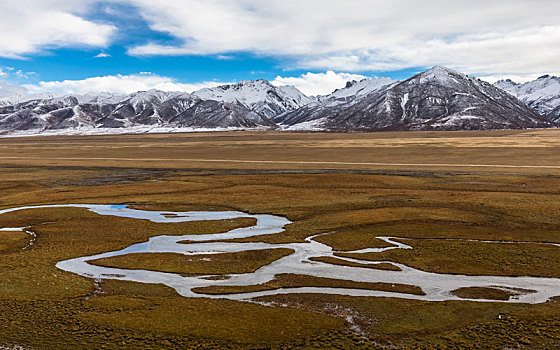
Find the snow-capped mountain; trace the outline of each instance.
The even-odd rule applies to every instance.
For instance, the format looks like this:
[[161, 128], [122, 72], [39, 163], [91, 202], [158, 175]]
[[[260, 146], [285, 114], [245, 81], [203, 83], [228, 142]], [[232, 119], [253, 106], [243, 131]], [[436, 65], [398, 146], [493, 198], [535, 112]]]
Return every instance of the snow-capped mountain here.
[[516, 98], [486, 82], [454, 71], [445, 67], [438, 66], [402, 82], [391, 84], [365, 95], [357, 101], [351, 100], [345, 103], [311, 110], [305, 108], [281, 115], [283, 120], [274, 119], [285, 128], [290, 129], [310, 128], [332, 130], [418, 130], [511, 129], [549, 127], [553, 124], [530, 109]]
[[504, 80], [500, 80], [494, 83], [494, 87], [495, 86], [517, 97], [517, 90], [518, 88], [521, 84], [515, 82], [510, 79], [506, 79]]
[[5, 134], [12, 133], [21, 133], [30, 134], [47, 132], [51, 133], [78, 132], [90, 132], [94, 130], [105, 131], [130, 128], [145, 130], [156, 128], [189, 128], [193, 129], [202, 128], [243, 128], [276, 127], [273, 123], [263, 116], [238, 103], [232, 103], [210, 100], [203, 100], [185, 93], [170, 93], [152, 90], [133, 94], [116, 103], [103, 103], [96, 99], [89, 99], [93, 102], [81, 103], [76, 96], [68, 96], [42, 100], [33, 100], [13, 105], [0, 107], [0, 132]]
[[53, 98], [55, 95], [51, 93], [37, 94], [30, 95], [27, 89], [23, 87], [13, 85], [3, 81], [0, 81], [0, 106], [7, 106], [23, 102], [34, 99], [44, 99]]
[[396, 82], [389, 78], [375, 78], [371, 79], [364, 79], [360, 81], [349, 81], [344, 88], [336, 90], [330, 94], [325, 96], [319, 96], [319, 101], [324, 105], [331, 105], [342, 104], [346, 102], [355, 101], [360, 98]]
[[292, 86], [274, 86], [265, 80], [249, 81], [196, 91], [192, 93], [151, 90], [125, 95], [105, 93], [94, 95], [72, 95], [24, 100], [0, 104], [0, 134], [27, 134], [108, 133], [187, 130], [274, 128], [285, 130], [325, 130], [338, 131], [397, 130], [467, 130], [541, 128], [559, 126], [539, 114], [512, 95], [524, 93], [529, 104], [550, 116], [560, 114], [560, 107], [555, 94], [558, 77], [542, 77], [531, 83], [521, 85], [510, 81], [502, 81], [495, 86], [444, 67], [435, 67], [406, 80], [399, 81], [383, 78], [349, 82], [345, 87], [325, 96], [308, 97]]
[[338, 110], [338, 106], [347, 106], [358, 102], [363, 98], [372, 93], [380, 90], [398, 82], [389, 78], [375, 78], [371, 79], [364, 79], [360, 81], [349, 81], [344, 88], [337, 89], [330, 94], [316, 97], [316, 99], [301, 107], [276, 116], [270, 119], [280, 125], [290, 125], [300, 120], [305, 115], [309, 122], [305, 124], [298, 125], [297, 130], [302, 129], [321, 130], [321, 125], [316, 120], [324, 117], [324, 114], [333, 112]]
[[127, 94], [120, 94], [105, 92], [101, 92], [103, 93], [95, 94], [73, 95], [78, 99], [79, 104], [86, 103], [97, 103], [104, 104], [117, 103], [127, 98]]
[[278, 87], [274, 86], [267, 81], [262, 79], [254, 81], [253, 80], [243, 81], [236, 84], [225, 85], [213, 88], [205, 88], [194, 92], [192, 95], [205, 100], [212, 100], [230, 103], [238, 103], [268, 118], [272, 118], [282, 113], [302, 107], [313, 100], [303, 94], [296, 88], [292, 86], [282, 86]]
[[540, 114], [548, 119], [556, 122], [560, 122], [560, 77], [545, 75], [533, 81], [522, 84], [516, 83], [510, 80], [502, 80], [495, 83], [496, 86], [515, 96], [532, 108]]

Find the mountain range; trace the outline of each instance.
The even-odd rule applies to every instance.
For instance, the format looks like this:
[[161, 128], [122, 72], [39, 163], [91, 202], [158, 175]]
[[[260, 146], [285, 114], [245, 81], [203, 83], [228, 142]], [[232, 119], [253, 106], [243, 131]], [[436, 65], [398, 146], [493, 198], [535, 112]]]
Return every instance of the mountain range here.
[[0, 99], [0, 134], [5, 135], [113, 133], [241, 129], [318, 130], [335, 131], [410, 130], [474, 130], [543, 128], [560, 126], [560, 77], [544, 76], [532, 82], [518, 85], [510, 80], [499, 81], [494, 85], [444, 67], [437, 66], [403, 81], [395, 81], [388, 78], [379, 78], [348, 82], [345, 87], [325, 96], [306, 96], [293, 86], [275, 86], [265, 80], [247, 81], [199, 90], [191, 93], [150, 90], [127, 95], [105, 93], [97, 95], [71, 95], [59, 97], [47, 96], [26, 100], [23, 95]]
[[521, 100], [533, 109], [550, 120], [556, 122], [560, 122], [560, 77], [545, 75], [533, 81], [522, 84], [516, 83], [511, 80], [504, 80], [498, 81], [495, 85]]

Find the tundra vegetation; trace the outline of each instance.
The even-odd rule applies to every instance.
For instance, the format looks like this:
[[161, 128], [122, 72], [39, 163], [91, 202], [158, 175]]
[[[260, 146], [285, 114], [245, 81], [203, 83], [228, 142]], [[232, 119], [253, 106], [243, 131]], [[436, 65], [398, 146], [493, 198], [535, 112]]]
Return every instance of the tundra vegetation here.
[[[151, 210], [231, 210], [282, 215], [293, 221], [282, 234], [250, 237], [239, 241], [268, 242], [303, 242], [307, 236], [323, 234], [315, 239], [341, 252], [388, 245], [377, 236], [394, 237], [414, 249], [360, 254], [359, 259], [394, 262], [433, 272], [484, 275], [560, 277], [560, 247], [539, 243], [560, 243], [560, 130], [525, 131], [343, 134], [250, 132], [101, 136], [0, 138], [0, 209], [30, 205], [77, 203], [121, 204]], [[109, 280], [94, 280], [61, 271], [54, 266], [58, 261], [121, 249], [157, 235], [208, 234], [254, 225], [253, 219], [174, 223], [162, 223], [100, 215], [78, 208], [48, 208], [24, 210], [0, 215], [0, 228], [26, 227], [37, 235], [32, 246], [28, 233], [0, 230], [0, 346], [19, 346], [42, 349], [147, 347], [160, 348], [332, 348], [349, 349], [390, 347], [401, 348], [560, 348], [560, 298], [534, 305], [499, 302], [523, 292], [496, 288], [464, 288], [453, 293], [469, 299], [493, 299], [497, 302], [456, 301], [432, 302], [392, 298], [305, 294], [266, 296], [252, 303], [202, 298], [185, 298], [165, 286]], [[240, 273], [253, 270], [292, 252], [284, 248], [265, 251], [227, 254], [190, 258], [174, 254], [123, 256], [95, 262], [106, 266], [137, 267], [187, 274]], [[224, 291], [210, 287], [198, 292], [210, 294], [300, 286], [326, 286], [397, 291], [421, 295], [416, 286], [363, 283], [290, 274], [283, 274], [264, 284], [249, 287], [233, 286]], [[338, 258], [329, 258], [325, 263], [356, 265]], [[367, 268], [399, 269], [394, 264], [386, 263]], [[466, 240], [523, 242], [519, 243], [471, 242]]]

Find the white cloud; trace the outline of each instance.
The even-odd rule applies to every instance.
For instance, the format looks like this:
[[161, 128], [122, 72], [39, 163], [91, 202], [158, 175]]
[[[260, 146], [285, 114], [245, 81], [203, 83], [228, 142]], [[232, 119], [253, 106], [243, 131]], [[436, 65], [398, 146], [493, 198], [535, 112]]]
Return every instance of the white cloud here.
[[234, 58], [233, 56], [227, 55], [219, 55], [215, 57], [219, 60], [233, 60]]
[[107, 45], [116, 29], [114, 26], [90, 21], [84, 18], [93, 0], [70, 1], [56, 0], [27, 0], [25, 1], [0, 1], [0, 13], [4, 14], [0, 17], [0, 32], [4, 34], [0, 36], [0, 57], [19, 58], [28, 54], [35, 53], [49, 48], [82, 46], [103, 47]]
[[103, 52], [102, 52], [98, 53], [98, 54], [93, 57], [95, 58], [104, 58], [111, 57], [111, 55]]
[[15, 74], [17, 78], [22, 79], [28, 79], [36, 74], [35, 72], [25, 72], [22, 70], [18, 70], [13, 74]]
[[0, 81], [0, 99], [8, 97], [19, 96], [23, 96], [27, 95], [28, 91], [24, 88], [20, 86], [14, 85], [4, 81]]
[[177, 46], [148, 42], [129, 48], [131, 55], [190, 55], [225, 54], [233, 52], [249, 52], [260, 55], [270, 55], [288, 59], [293, 64], [290, 68], [329, 69], [341, 71], [394, 70], [411, 67], [445, 64], [472, 74], [529, 74], [557, 70], [560, 57], [560, 3], [556, 0], [478, 0], [464, 1], [430, 0], [419, 1], [415, 0], [294, 0], [272, 1], [248, 0], [180, 0], [122, 0], [137, 6], [140, 13], [153, 30], [167, 33], [184, 43]]
[[[437, 64], [446, 65], [467, 73], [481, 75], [517, 75], [536, 76], [549, 72], [558, 71], [558, 60], [560, 56], [560, 26], [542, 26], [540, 27], [528, 28], [509, 33], [497, 33], [474, 35], [463, 35], [456, 37], [454, 41], [436, 40], [411, 43], [407, 46], [396, 46], [386, 49], [381, 53], [365, 53], [361, 56], [345, 55], [344, 54], [314, 58], [305, 58], [300, 62], [303, 67], [311, 68], [317, 66], [321, 66], [330, 69], [342, 69], [357, 70], [361, 69], [382, 70], [392, 70], [407, 67], [432, 66]], [[558, 45], [558, 49], [553, 48]]]
[[313, 73], [309, 72], [298, 77], [287, 77], [277, 76], [271, 83], [276, 86], [289, 85], [295, 86], [295, 87], [308, 96], [319, 95], [325, 95], [330, 93], [339, 88], [343, 88], [348, 81], [356, 80], [358, 81], [367, 78], [366, 76], [348, 73], [336, 73], [332, 71], [328, 71], [324, 73]]
[[127, 94], [139, 91], [154, 89], [165, 91], [176, 91], [191, 92], [206, 87], [212, 87], [224, 84], [217, 82], [205, 82], [188, 84], [178, 82], [173, 78], [142, 72], [145, 74], [117, 75], [110, 75], [106, 76], [92, 77], [81, 80], [47, 81], [42, 81], [37, 84], [27, 84], [22, 86], [31, 94], [39, 94], [49, 92], [62, 95], [71, 94], [82, 94], [107, 92]]
[[[123, 75], [111, 75], [94, 77], [78, 80], [50, 81], [42, 81], [36, 84], [25, 84], [19, 87], [31, 95], [50, 93], [57, 95], [76, 94], [82, 94], [108, 92], [126, 94], [153, 89], [165, 91], [173, 91], [192, 92], [204, 88], [228, 84], [227, 82], [210, 81], [195, 83], [182, 83], [173, 78], [159, 75], [148, 72], [141, 72], [137, 74]], [[323, 73], [308, 73], [295, 77], [287, 77], [277, 76], [271, 83], [276, 86], [293, 85], [307, 95], [321, 95], [330, 93], [336, 89], [344, 87], [347, 82], [353, 80], [361, 80], [369, 77], [350, 73], [339, 73], [331, 71]]]
[[0, 67], [0, 78], [8, 78], [8, 77], [20, 79], [28, 79], [36, 74], [35, 72], [27, 72], [20, 69], [17, 70], [16, 71], [14, 67], [3, 66], [5, 67]]
[[547, 74], [549, 75], [560, 76], [560, 71], [554, 72], [541, 73], [535, 74], [535, 73], [516, 75], [509, 74], [501, 75], [502, 74], [494, 75], [488, 75], [479, 78], [491, 83], [494, 83], [500, 80], [510, 79], [515, 82], [520, 83], [524, 83], [532, 81], [542, 76]]

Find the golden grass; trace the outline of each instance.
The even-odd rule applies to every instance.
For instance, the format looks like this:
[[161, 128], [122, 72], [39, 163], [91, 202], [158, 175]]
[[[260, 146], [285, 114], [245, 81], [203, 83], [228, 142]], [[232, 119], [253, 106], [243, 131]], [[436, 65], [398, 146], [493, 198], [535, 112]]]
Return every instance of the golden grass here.
[[171, 253], [139, 253], [129, 254], [106, 258], [91, 261], [89, 263], [100, 266], [127, 269], [148, 270], [188, 275], [225, 274], [233, 274], [252, 273], [261, 267], [269, 264], [283, 257], [295, 252], [291, 249], [279, 248], [277, 249], [253, 250], [231, 253], [192, 255], [187, 255]]
[[[559, 131], [553, 129], [530, 131], [425, 132], [351, 133], [339, 134], [327, 133], [248, 132], [102, 136], [13, 138], [0, 140], [0, 156], [7, 157], [0, 161], [10, 165], [30, 164], [48, 166], [58, 165], [120, 167], [203, 169], [368, 169], [410, 169], [412, 166], [392, 165], [386, 166], [366, 163], [456, 164], [517, 165], [560, 165], [556, 156], [559, 146], [558, 137]], [[450, 165], [420, 166], [420, 169], [461, 169], [465, 170], [536, 173], [560, 173], [560, 169], [547, 169], [467, 168]], [[270, 163], [271, 160], [285, 163]], [[336, 164], [342, 162], [355, 164]]]
[[[467, 164], [527, 166], [559, 166], [559, 130], [438, 133], [364, 133], [340, 134], [318, 133], [214, 133], [0, 139], [0, 208], [37, 204], [70, 203], [128, 204], [138, 208], [166, 210], [235, 210], [282, 215], [294, 221], [283, 233], [235, 241], [300, 242], [310, 235], [331, 232], [316, 239], [340, 251], [387, 245], [375, 236], [405, 237], [415, 249], [372, 256], [376, 260], [394, 259], [417, 267], [463, 274], [470, 264], [472, 273], [558, 275], [558, 250], [538, 245], [509, 245], [427, 241], [418, 238], [457, 238], [560, 243], [560, 169], [548, 168], [460, 167]], [[0, 252], [0, 342], [39, 348], [118, 348], [125, 345], [140, 348], [368, 348], [377, 343], [408, 348], [498, 348], [511, 347], [558, 348], [560, 327], [558, 301], [535, 306], [460, 301], [436, 303], [389, 298], [363, 298], [319, 295], [295, 295], [266, 298], [291, 307], [272, 308], [227, 301], [182, 298], [170, 289], [158, 286], [104, 280], [97, 290], [92, 280], [59, 271], [54, 265], [60, 260], [121, 249], [159, 234], [189, 234], [221, 232], [253, 223], [245, 220], [157, 225], [147, 221], [95, 215], [82, 209], [43, 209], [0, 215], [0, 227], [32, 226], [38, 237], [35, 246], [22, 252], [21, 241]], [[347, 333], [351, 326], [344, 321], [349, 314], [367, 338], [357, 338]]]
[[308, 259], [312, 261], [322, 262], [335, 265], [344, 266], [358, 267], [363, 268], [383, 270], [398, 271], [402, 271], [399, 267], [389, 263], [367, 264], [349, 261], [332, 257], [312, 257]]
[[0, 344], [4, 342], [42, 349], [97, 349], [101, 348], [118, 349], [125, 347], [138, 348], [216, 349], [277, 348], [283, 343], [324, 335], [343, 328], [343, 320], [324, 315], [286, 308], [269, 308], [257, 305], [223, 300], [193, 299], [181, 297], [175, 291], [163, 286], [108, 280], [101, 283], [102, 294], [88, 295], [90, 299], [80, 298], [61, 299], [45, 298], [34, 300], [13, 298], [0, 300], [0, 313], [2, 317], [0, 324]]
[[461, 298], [470, 299], [477, 299], [500, 300], [509, 300], [514, 294], [511, 292], [506, 290], [487, 287], [465, 287], [452, 291], [453, 294]]
[[322, 334], [341, 326], [341, 321], [327, 316], [307, 313], [299, 310], [267, 308], [262, 306], [225, 300], [216, 300], [185, 298], [161, 289], [159, 286], [133, 287], [131, 294], [127, 284], [115, 283], [117, 281], [107, 281], [107, 287], [102, 288], [108, 292], [100, 297], [87, 300], [86, 305], [92, 309], [81, 315], [80, 319], [92, 324], [104, 327], [114, 327], [158, 334], [168, 334], [209, 341], [228, 341], [257, 344], [265, 342], [272, 343], [308, 336], [312, 334]]
[[401, 284], [379, 283], [356, 282], [347, 280], [315, 277], [303, 275], [291, 274], [279, 274], [272, 280], [264, 284], [244, 286], [214, 286], [195, 288], [192, 291], [202, 294], [232, 294], [254, 292], [278, 289], [281, 288], [318, 287], [357, 289], [382, 291], [409, 294], [420, 295], [425, 295], [421, 288], [411, 285]]
[[560, 325], [558, 302], [554, 302], [537, 305], [532, 305], [497, 303], [482, 303], [466, 301], [431, 302], [386, 298], [373, 298], [312, 294], [310, 295], [279, 295], [259, 298], [260, 301], [334, 315], [341, 314], [352, 315], [356, 326], [361, 328], [372, 340], [386, 347], [395, 347], [405, 349], [453, 349], [476, 348], [486, 349], [526, 347], [531, 344], [530, 348], [557, 348], [560, 344], [556, 331]]
[[26, 247], [30, 242], [30, 237], [28, 233], [17, 231], [0, 231], [0, 253], [4, 253], [12, 251], [18, 251]]
[[381, 260], [398, 262], [425, 271], [441, 273], [476, 275], [525, 276], [560, 277], [560, 247], [555, 246], [531, 244], [516, 244], [452, 241], [403, 239], [402, 242], [413, 247], [413, 249], [402, 250], [398, 249], [377, 253], [367, 253], [361, 254], [341, 253], [337, 255], [374, 261]]

